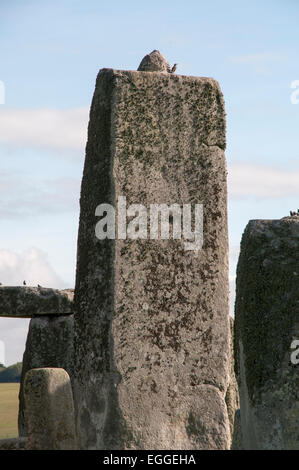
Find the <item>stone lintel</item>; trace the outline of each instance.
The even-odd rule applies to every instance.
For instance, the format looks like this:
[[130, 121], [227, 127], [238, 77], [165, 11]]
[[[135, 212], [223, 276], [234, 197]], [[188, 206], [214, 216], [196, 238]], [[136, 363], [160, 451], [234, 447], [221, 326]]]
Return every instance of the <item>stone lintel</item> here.
[[30, 318], [38, 316], [56, 315], [56, 316], [73, 314], [73, 290], [71, 289], [60, 290], [56, 289], [39, 287], [19, 286], [0, 286], [0, 317], [25, 318]]

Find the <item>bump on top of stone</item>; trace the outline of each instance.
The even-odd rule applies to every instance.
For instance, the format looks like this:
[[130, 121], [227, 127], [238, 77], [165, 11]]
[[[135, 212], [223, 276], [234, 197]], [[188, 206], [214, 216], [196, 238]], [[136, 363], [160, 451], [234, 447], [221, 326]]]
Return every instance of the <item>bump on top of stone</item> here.
[[138, 71], [153, 72], [165, 72], [170, 73], [171, 69], [170, 65], [169, 64], [165, 58], [158, 50], [154, 50], [149, 54], [146, 55], [142, 60], [138, 68]]

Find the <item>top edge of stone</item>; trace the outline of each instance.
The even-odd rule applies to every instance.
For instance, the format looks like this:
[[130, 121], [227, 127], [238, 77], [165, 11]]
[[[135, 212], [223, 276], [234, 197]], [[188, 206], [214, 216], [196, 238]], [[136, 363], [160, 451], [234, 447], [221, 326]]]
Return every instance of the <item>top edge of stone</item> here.
[[52, 291], [58, 291], [60, 292], [72, 290], [74, 289], [62, 289], [46, 287], [42, 286], [38, 287], [39, 286], [21, 285], [6, 285], [4, 286], [0, 286], [1, 287], [13, 288], [30, 289], [42, 289]]
[[42, 375], [46, 375], [48, 376], [54, 374], [58, 375], [56, 374], [62, 375], [66, 377], [69, 377], [69, 375], [67, 371], [63, 368], [59, 367], [40, 367], [36, 368], [33, 368], [28, 371], [27, 370], [26, 376], [35, 376], [38, 374]]
[[31, 291], [36, 293], [47, 294], [45, 293], [52, 294], [56, 294], [61, 295], [68, 296], [74, 293], [74, 289], [63, 289], [51, 288], [40, 286], [41, 287], [31, 286], [20, 286], [4, 285], [0, 285], [0, 289], [15, 290], [17, 290], [25, 292], [29, 292]]
[[179, 73], [172, 74], [167, 72], [155, 71], [148, 72], [144, 71], [132, 70], [125, 70], [110, 68], [103, 68], [99, 70], [98, 75], [105, 73], [111, 73], [111, 75], [115, 75], [119, 77], [123, 74], [128, 75], [139, 77], [141, 76], [146, 77], [157, 77], [159, 76], [164, 77], [168, 77], [173, 80], [177, 78], [189, 79], [191, 80], [212, 82], [216, 84], [220, 87], [219, 83], [216, 79], [212, 77], [198, 76], [178, 74]]
[[243, 236], [249, 237], [257, 235], [262, 233], [271, 235], [269, 234], [277, 233], [280, 229], [283, 236], [283, 230], [288, 229], [288, 233], [290, 229], [293, 233], [293, 236], [297, 237], [299, 234], [299, 216], [287, 216], [280, 219], [253, 219], [248, 222], [243, 233]]
[[247, 225], [266, 224], [276, 223], [283, 222], [299, 222], [299, 215], [294, 215], [296, 216], [286, 216], [279, 219], [253, 219], [249, 220]]

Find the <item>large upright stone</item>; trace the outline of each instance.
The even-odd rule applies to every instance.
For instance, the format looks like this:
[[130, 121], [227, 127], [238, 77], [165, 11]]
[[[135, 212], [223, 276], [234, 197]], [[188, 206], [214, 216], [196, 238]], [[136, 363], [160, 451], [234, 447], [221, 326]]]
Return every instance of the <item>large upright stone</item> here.
[[[75, 363], [74, 392], [79, 438], [81, 448], [132, 449], [224, 449], [229, 447], [230, 433], [225, 397], [229, 379], [229, 342], [228, 283], [225, 136], [225, 115], [223, 98], [218, 83], [210, 78], [189, 77], [156, 72], [104, 70], [99, 71], [91, 109], [82, 186], [75, 299]], [[97, 239], [94, 228], [100, 217], [95, 216], [96, 207], [103, 202], [117, 206], [118, 196], [126, 196], [128, 204], [143, 204], [148, 211], [150, 204], [202, 203], [204, 212], [203, 247], [198, 252], [185, 250], [184, 240], [118, 239]]]
[[32, 369], [27, 372], [24, 383], [24, 393], [26, 405], [26, 412], [25, 414], [28, 432], [28, 450], [73, 450], [77, 448], [77, 442], [75, 430], [74, 409], [72, 390], [69, 376], [66, 371], [60, 368], [41, 368], [37, 369]]
[[294, 341], [299, 339], [299, 217], [294, 216], [276, 220], [253, 220], [249, 222], [243, 235], [237, 271], [237, 282], [235, 312], [235, 354], [237, 374], [239, 380], [243, 445], [245, 449], [299, 449], [299, 365], [292, 361], [292, 355], [297, 356], [291, 347]]
[[27, 436], [25, 416], [24, 381], [26, 373], [31, 369], [48, 367], [65, 369], [71, 377], [72, 376], [73, 360], [73, 315], [55, 317], [51, 316], [45, 316], [31, 319], [28, 332], [25, 351], [23, 356], [22, 369], [19, 397], [19, 413], [18, 418], [19, 436]]

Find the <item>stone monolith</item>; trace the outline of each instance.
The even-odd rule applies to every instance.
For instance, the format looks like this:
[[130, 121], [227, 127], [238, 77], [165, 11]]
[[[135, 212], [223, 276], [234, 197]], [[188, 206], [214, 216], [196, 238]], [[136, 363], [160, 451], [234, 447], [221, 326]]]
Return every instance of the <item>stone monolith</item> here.
[[[75, 357], [74, 386], [77, 426], [81, 449], [224, 449], [229, 447], [230, 433], [225, 397], [229, 380], [228, 252], [227, 233], [227, 208], [225, 146], [225, 115], [223, 98], [218, 83], [212, 78], [183, 76], [157, 71], [127, 71], [103, 69], [98, 74], [91, 108], [81, 193], [75, 301]], [[152, 204], [180, 205], [191, 204], [194, 213], [195, 204], [203, 204], [203, 245], [198, 249], [186, 249], [187, 231], [184, 238], [162, 239], [161, 233], [150, 232], [149, 221], [143, 238], [135, 239]], [[100, 239], [96, 229], [105, 216], [102, 204], [110, 204], [116, 211], [116, 237]], [[114, 228], [109, 221], [106, 227], [109, 237], [113, 237]], [[175, 226], [174, 209], [169, 218], [170, 227]], [[110, 206], [104, 206], [109, 213], [113, 215]], [[125, 204], [129, 212], [126, 220]]]
[[249, 450], [258, 449], [268, 450], [299, 449], [299, 298], [299, 217], [294, 216], [276, 220], [250, 220], [242, 237], [241, 250], [238, 262], [235, 313], [235, 350], [236, 370], [239, 381], [243, 443], [244, 448]]
[[73, 450], [77, 448], [77, 443], [75, 430], [74, 409], [72, 390], [69, 376], [65, 370], [60, 368], [41, 368], [37, 369], [32, 369], [26, 373], [24, 384], [25, 413], [28, 435], [28, 450]]

